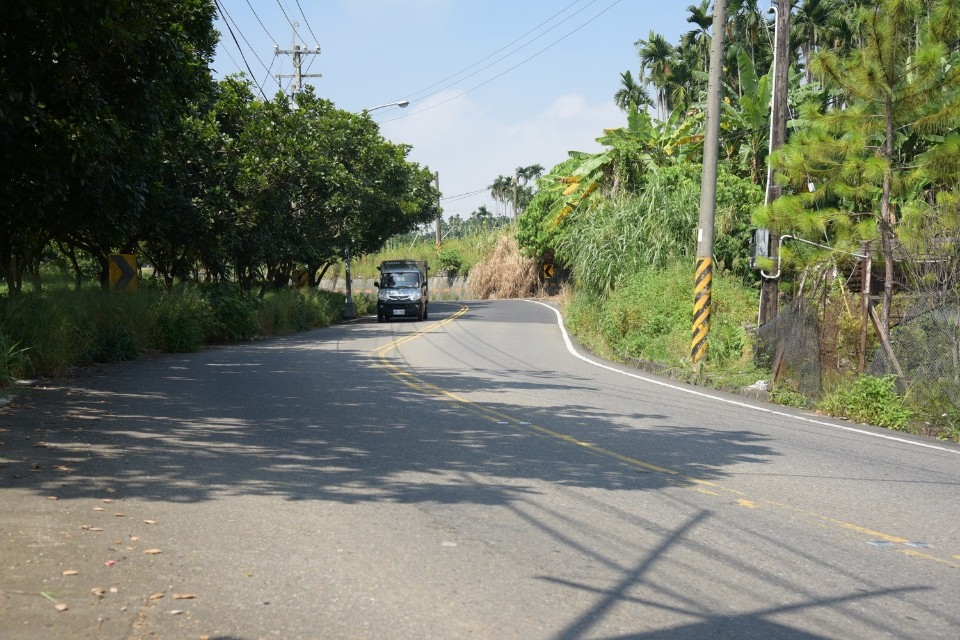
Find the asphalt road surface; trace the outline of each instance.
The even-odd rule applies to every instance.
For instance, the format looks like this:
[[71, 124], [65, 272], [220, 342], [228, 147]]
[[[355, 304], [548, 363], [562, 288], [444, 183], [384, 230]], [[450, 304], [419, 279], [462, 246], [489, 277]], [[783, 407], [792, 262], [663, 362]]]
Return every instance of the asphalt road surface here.
[[570, 344], [554, 309], [537, 301], [432, 302], [430, 321], [377, 323], [373, 318], [283, 338], [183, 355], [162, 355], [35, 387], [0, 412], [0, 638], [203, 638], [229, 640], [316, 638], [675, 639], [960, 638], [960, 447], [839, 421], [681, 384], [601, 361]]

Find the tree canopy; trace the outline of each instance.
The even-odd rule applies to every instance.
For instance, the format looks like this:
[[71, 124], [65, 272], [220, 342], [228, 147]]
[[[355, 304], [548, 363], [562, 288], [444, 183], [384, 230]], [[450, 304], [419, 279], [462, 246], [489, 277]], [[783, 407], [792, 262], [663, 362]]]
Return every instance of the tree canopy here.
[[0, 83], [4, 93], [0, 108], [0, 182], [3, 186], [0, 222], [0, 258], [9, 292], [19, 292], [25, 276], [36, 278], [42, 263], [53, 256], [72, 264], [79, 285], [82, 262], [92, 260], [104, 280], [110, 252], [136, 252], [166, 284], [197, 276], [212, 280], [234, 278], [246, 287], [284, 283], [293, 269], [309, 271], [311, 278], [350, 249], [355, 255], [374, 251], [389, 237], [436, 217], [438, 196], [429, 170], [407, 160], [410, 148], [386, 141], [368, 115], [345, 112], [307, 90], [297, 96], [297, 109], [281, 94], [270, 100], [257, 100], [248, 82], [239, 77], [214, 82], [209, 67], [218, 35], [212, 26], [216, 7], [211, 0], [147, 0], [137, 3], [114, 0], [60, 2], [12, 0], [0, 25]]

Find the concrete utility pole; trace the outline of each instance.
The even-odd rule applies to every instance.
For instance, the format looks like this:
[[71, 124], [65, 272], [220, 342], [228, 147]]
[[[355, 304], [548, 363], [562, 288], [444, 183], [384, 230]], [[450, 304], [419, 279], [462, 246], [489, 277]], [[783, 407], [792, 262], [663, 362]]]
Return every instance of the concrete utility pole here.
[[436, 226], [436, 248], [439, 250], [442, 244], [442, 231], [441, 227], [442, 221], [442, 210], [440, 206], [440, 197], [439, 193], [440, 189], [439, 180], [439, 173], [438, 170], [435, 174], [435, 178], [436, 188], [438, 192], [438, 208], [435, 226]]
[[696, 267], [691, 362], [696, 366], [706, 354], [710, 320], [712, 284], [712, 258], [714, 243], [714, 228], [719, 150], [719, 132], [725, 31], [726, 27], [726, 0], [716, 0], [713, 11], [712, 35], [705, 130]]
[[312, 77], [322, 77], [320, 73], [314, 74], [306, 74], [302, 73], [302, 68], [303, 56], [310, 55], [319, 55], [321, 51], [319, 44], [312, 50], [308, 50], [306, 46], [298, 45], [296, 41], [297, 37], [296, 30], [298, 23], [294, 22], [291, 25], [293, 34], [292, 41], [292, 49], [288, 50], [281, 50], [278, 45], [275, 45], [275, 55], [292, 55], [293, 59], [294, 72], [292, 75], [288, 74], [277, 74], [275, 77], [279, 79], [288, 78], [293, 78], [290, 94], [291, 99], [294, 99], [296, 95], [302, 88], [302, 79]]
[[[771, 119], [769, 149], [771, 154], [783, 145], [786, 137], [789, 55], [789, 33], [790, 3], [783, 0], [774, 0], [775, 4], [769, 10], [775, 17], [773, 88], [771, 104]], [[768, 277], [761, 271], [762, 280], [759, 322], [761, 326], [777, 317], [779, 296], [779, 268], [776, 277]], [[781, 188], [774, 184], [771, 158], [768, 156], [768, 167], [765, 204], [768, 206], [781, 195]], [[779, 237], [772, 232], [770, 238], [771, 258], [778, 263], [779, 247]]]

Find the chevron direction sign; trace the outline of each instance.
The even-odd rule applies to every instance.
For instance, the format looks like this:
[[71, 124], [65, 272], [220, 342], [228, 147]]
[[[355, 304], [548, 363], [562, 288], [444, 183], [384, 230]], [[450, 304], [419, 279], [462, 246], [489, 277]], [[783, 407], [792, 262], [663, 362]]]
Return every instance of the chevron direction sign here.
[[129, 254], [111, 254], [108, 256], [109, 272], [108, 276], [109, 280], [110, 290], [114, 292], [135, 292], [137, 288], [137, 264], [135, 255]]

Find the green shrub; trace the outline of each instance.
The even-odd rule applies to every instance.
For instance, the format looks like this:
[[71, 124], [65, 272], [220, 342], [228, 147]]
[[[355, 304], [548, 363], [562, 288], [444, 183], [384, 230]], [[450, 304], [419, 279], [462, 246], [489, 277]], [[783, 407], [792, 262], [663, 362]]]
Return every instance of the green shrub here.
[[263, 335], [274, 336], [290, 334], [301, 329], [302, 322], [301, 317], [305, 315], [303, 308], [305, 298], [296, 288], [286, 288], [281, 290], [270, 291], [264, 296], [263, 305], [258, 312], [258, 319]]
[[6, 334], [0, 333], [0, 386], [4, 386], [16, 379], [30, 376], [33, 372], [33, 365], [28, 354], [29, 349], [21, 346], [19, 342], [13, 342]]
[[176, 288], [160, 297], [156, 308], [157, 326], [156, 346], [166, 352], [177, 353], [198, 351], [204, 344], [206, 335], [212, 333], [211, 328], [215, 326], [213, 312], [210, 303], [197, 287], [190, 285]]
[[798, 408], [806, 408], [808, 405], [808, 400], [806, 396], [799, 392], [787, 387], [779, 387], [770, 392], [770, 401], [786, 406]]
[[952, 379], [914, 382], [907, 393], [906, 401], [913, 410], [917, 419], [924, 422], [926, 431], [940, 439], [960, 442], [960, 394], [958, 394], [957, 383]]
[[895, 390], [895, 376], [891, 375], [880, 377], [864, 375], [828, 394], [816, 407], [832, 416], [848, 418], [854, 421], [886, 427], [897, 430], [905, 430], [914, 413], [906, 406]]
[[257, 313], [263, 304], [259, 298], [241, 289], [238, 285], [230, 283], [219, 283], [214, 285], [204, 285], [201, 290], [209, 301], [212, 314], [212, 320], [207, 338], [211, 342], [239, 342], [251, 340], [260, 333]]
[[463, 264], [463, 259], [460, 251], [453, 249], [441, 249], [437, 255], [437, 273], [452, 276], [456, 275], [460, 270]]
[[[620, 285], [605, 296], [577, 291], [576, 299], [586, 294], [589, 306], [586, 311], [597, 315], [596, 327], [608, 350], [622, 358], [632, 358], [674, 366], [689, 362], [691, 344], [694, 266], [683, 262], [672, 263], [664, 269], [639, 269], [623, 279]], [[756, 316], [757, 292], [743, 286], [738, 279], [715, 273], [713, 280], [711, 324], [706, 362], [715, 366], [743, 365], [751, 367], [752, 341], [745, 327]]]
[[[340, 293], [325, 291], [315, 291], [304, 293], [292, 288], [269, 292], [265, 297], [262, 305], [257, 313], [258, 321], [262, 335], [285, 335], [313, 328], [325, 327], [343, 318], [345, 297]], [[356, 311], [358, 315], [370, 312], [370, 295], [356, 293], [353, 297]]]
[[371, 294], [363, 293], [354, 294], [354, 300], [355, 310], [358, 317], [368, 315], [372, 315], [376, 313], [376, 296]]

